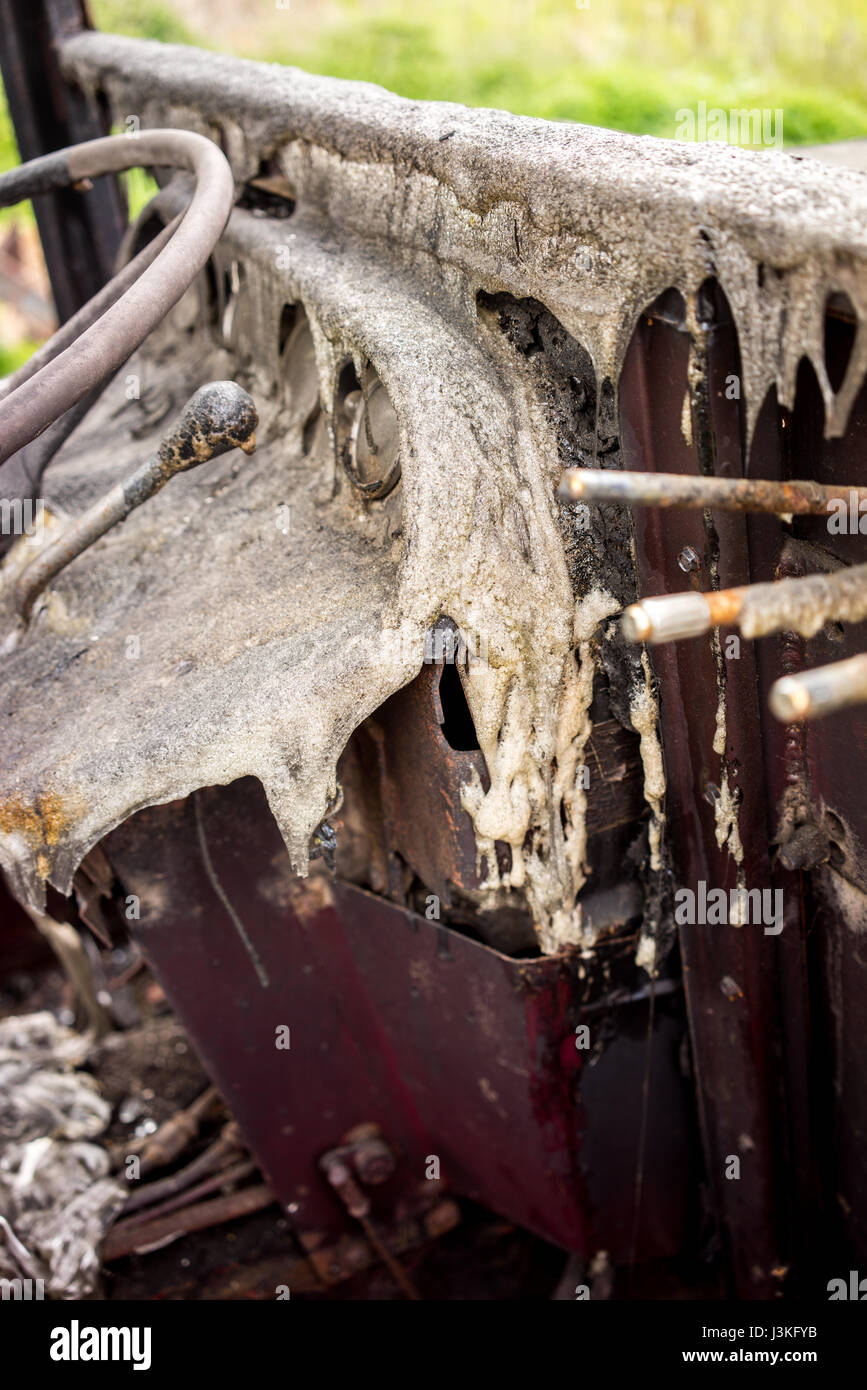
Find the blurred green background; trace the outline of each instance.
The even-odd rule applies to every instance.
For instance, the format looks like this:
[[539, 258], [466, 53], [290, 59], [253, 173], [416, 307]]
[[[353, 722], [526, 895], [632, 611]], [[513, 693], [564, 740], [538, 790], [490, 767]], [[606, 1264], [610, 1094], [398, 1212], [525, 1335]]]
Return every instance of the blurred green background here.
[[394, 0], [291, 0], [285, 9], [272, 0], [189, 0], [176, 6], [142, 0], [133, 8], [116, 0], [92, 0], [93, 18], [98, 27], [171, 41], [199, 43], [245, 56], [294, 64], [329, 75], [374, 81], [406, 96], [500, 107], [524, 114], [603, 125], [634, 132], [674, 136], [674, 111], [704, 99], [709, 105], [783, 108], [786, 141], [792, 144], [867, 135], [867, 2], [860, 0], [596, 0], [579, 9], [574, 0], [436, 0], [412, 7]]
[[[867, 136], [867, 0], [711, 0], [577, 0], [431, 0], [413, 9], [394, 0], [189, 0], [174, 6], [159, 0], [90, 0], [96, 26], [124, 34], [199, 45], [243, 56], [292, 64], [324, 74], [373, 81], [409, 97], [448, 100], [674, 138], [677, 110], [698, 105], [781, 109], [786, 146]], [[0, 170], [12, 166], [18, 158], [5, 104], [0, 104]], [[9, 342], [0, 332], [0, 373], [8, 371], [32, 349], [32, 341]], [[29, 210], [13, 209], [0, 214], [0, 237], [13, 220], [23, 233], [33, 224]], [[134, 203], [143, 197], [143, 182], [130, 188]]]

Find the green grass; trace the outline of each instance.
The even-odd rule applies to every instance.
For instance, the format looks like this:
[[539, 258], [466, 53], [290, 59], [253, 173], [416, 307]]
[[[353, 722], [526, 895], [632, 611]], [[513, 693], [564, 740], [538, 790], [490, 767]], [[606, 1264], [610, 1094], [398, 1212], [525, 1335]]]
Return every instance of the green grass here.
[[129, 0], [91, 0], [89, 8], [95, 26], [103, 31], [120, 33], [137, 38], [149, 38], [168, 43], [202, 44], [201, 36], [196, 36], [184, 22], [177, 17], [171, 4], [154, 3], [154, 0], [141, 0], [135, 5], [130, 5]]
[[0, 377], [9, 375], [26, 362], [39, 345], [39, 341], [28, 339], [20, 339], [10, 347], [0, 342]]
[[677, 110], [705, 101], [709, 107], [782, 109], [786, 145], [867, 136], [867, 0], [699, 0], [592, 0], [581, 10], [570, 0], [433, 0], [413, 13], [403, 0], [294, 0], [280, 12], [272, 0], [238, 9], [234, 0], [214, 0], [206, 34], [196, 34], [164, 4], [145, 0], [133, 9], [122, 0], [92, 0], [98, 27], [123, 33], [222, 48], [249, 57], [295, 64], [326, 75], [372, 81], [410, 98], [452, 101], [672, 138]]
[[579, 10], [567, 0], [467, 0], [441, 0], [413, 16], [391, 0], [341, 0], [339, 23], [295, 35], [295, 25], [270, 21], [266, 36], [250, 35], [246, 55], [293, 63], [332, 76], [370, 80], [411, 98], [447, 100], [673, 138], [676, 110], [705, 101], [709, 107], [782, 109], [785, 143], [794, 144], [867, 135], [867, 3], [863, 0], [822, 0], [822, 6], [791, 0], [718, 0], [695, 0], [693, 8], [677, 0], [591, 0], [591, 8]]
[[[291, 0], [289, 9], [278, 10], [273, 0], [216, 0], [192, 12], [207, 29], [197, 33], [168, 0], [92, 0], [93, 21], [104, 30], [169, 42], [194, 43], [343, 78], [372, 81], [408, 97], [498, 107], [524, 114], [673, 138], [678, 109], [698, 106], [782, 110], [784, 141], [789, 146], [867, 136], [867, 0], [621, 0], [591, 0], [585, 9], [568, 0], [433, 0], [411, 11], [404, 0]], [[0, 90], [0, 171], [17, 164], [17, 152], [8, 113]], [[126, 179], [131, 211], [136, 213], [154, 190], [150, 177], [134, 170]], [[30, 204], [0, 211], [0, 225], [9, 218], [33, 218]], [[0, 372], [10, 370], [8, 349], [3, 351]], [[26, 355], [32, 345], [21, 344], [13, 353]]]
[[[782, 109], [786, 145], [867, 136], [867, 0], [716, 0], [591, 0], [585, 10], [568, 0], [435, 0], [413, 13], [402, 0], [291, 0], [290, 9], [278, 10], [272, 0], [237, 8], [235, 0], [213, 0], [205, 33], [198, 33], [163, 0], [141, 0], [134, 8], [124, 0], [92, 0], [93, 19], [100, 28], [139, 37], [225, 48], [250, 57], [292, 63], [323, 74], [375, 82], [408, 97], [496, 107], [561, 121], [577, 121], [640, 133], [674, 136], [676, 110], [697, 105]], [[0, 109], [0, 170], [17, 162], [6, 107]]]

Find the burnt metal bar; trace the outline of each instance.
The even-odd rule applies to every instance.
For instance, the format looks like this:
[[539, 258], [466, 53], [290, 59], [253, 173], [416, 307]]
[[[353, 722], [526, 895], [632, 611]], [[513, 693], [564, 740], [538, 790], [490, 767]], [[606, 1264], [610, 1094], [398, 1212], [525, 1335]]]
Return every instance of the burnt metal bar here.
[[867, 702], [867, 653], [838, 662], [814, 668], [796, 675], [787, 675], [777, 680], [770, 691], [769, 704], [772, 712], [785, 724], [816, 718], [850, 706]]
[[0, 401], [5, 398], [68, 347], [112, 305], [116, 302], [154, 260], [171, 238], [182, 219], [180, 213], [108, 282], [45, 343], [37, 349], [24, 364], [0, 383]]
[[202, 136], [179, 130], [154, 130], [141, 133], [135, 140], [122, 136], [104, 138], [42, 158], [0, 179], [0, 206], [18, 200], [34, 187], [76, 182], [105, 171], [118, 171], [143, 165], [163, 165], [190, 170], [195, 175], [195, 190], [187, 212], [170, 242], [125, 293], [73, 342], [0, 403], [0, 462], [9, 458], [122, 364], [180, 298], [205, 263], [226, 224], [235, 197], [230, 168], [218, 147]]
[[144, 1250], [165, 1244], [184, 1235], [225, 1223], [267, 1208], [275, 1202], [275, 1194], [267, 1184], [261, 1183], [238, 1191], [195, 1204], [176, 1213], [146, 1222], [131, 1220], [118, 1222], [107, 1233], [101, 1248], [101, 1257], [104, 1262], [110, 1262], [139, 1250]]
[[630, 472], [619, 470], [572, 469], [564, 471], [558, 490], [559, 497], [565, 501], [615, 502], [638, 506], [710, 509], [743, 512], [766, 512], [780, 515], [795, 514], [829, 515], [842, 507], [851, 508], [857, 517], [861, 503], [867, 504], [867, 487], [829, 486], [806, 480], [775, 481], [744, 478], [727, 478], [665, 473]]
[[[68, 346], [116, 300], [156, 257], [174, 233], [181, 220], [180, 213], [130, 261], [80, 310], [76, 313], [14, 373], [0, 385], [0, 401]], [[0, 489], [6, 499], [32, 500], [36, 497], [46, 468], [65, 442], [82, 421], [113, 378], [109, 375], [101, 380], [90, 392], [56, 420], [34, 440], [0, 467]]]
[[180, 418], [164, 439], [153, 458], [144, 463], [124, 482], [117, 484], [82, 514], [63, 535], [45, 549], [21, 574], [15, 588], [15, 602], [22, 622], [26, 623], [38, 595], [61, 570], [133, 510], [151, 497], [174, 476], [237, 446], [248, 454], [254, 451], [257, 413], [251, 397], [232, 381], [204, 385], [190, 400]]
[[814, 636], [827, 622], [859, 622], [867, 617], [867, 565], [859, 565], [830, 574], [814, 574], [801, 578], [700, 593], [692, 592], [649, 598], [627, 608], [622, 619], [623, 631], [628, 640], [652, 645], [701, 635], [716, 626], [737, 625], [747, 639], [790, 630], [806, 637]]
[[[108, 132], [108, 118], [95, 100], [64, 79], [59, 67], [58, 52], [62, 42], [90, 28], [83, 0], [0, 0], [0, 69], [22, 161], [29, 161], [50, 151], [103, 136]], [[59, 320], [66, 320], [110, 278], [127, 219], [124, 195], [116, 176], [99, 179], [86, 195], [69, 188], [57, 190], [35, 202], [35, 212]]]

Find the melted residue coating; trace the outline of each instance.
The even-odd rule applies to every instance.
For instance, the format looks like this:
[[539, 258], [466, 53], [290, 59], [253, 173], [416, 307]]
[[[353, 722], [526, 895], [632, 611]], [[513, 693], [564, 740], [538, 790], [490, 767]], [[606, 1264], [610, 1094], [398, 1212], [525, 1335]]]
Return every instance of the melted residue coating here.
[[[867, 180], [774, 154], [691, 146], [442, 105], [411, 103], [374, 88], [184, 50], [84, 33], [64, 46], [65, 69], [87, 90], [105, 92], [115, 112], [137, 111], [144, 126], [177, 124], [222, 137], [239, 184], [272, 160], [292, 188], [297, 208], [286, 222], [235, 211], [215, 261], [220, 276], [243, 264], [231, 358], [208, 338], [141, 370], [194, 385], [236, 367], [261, 412], [259, 453], [234, 476], [228, 463], [176, 481], [57, 579], [36, 630], [4, 669], [6, 796], [24, 813], [0, 838], [0, 857], [19, 895], [39, 907], [46, 876], [64, 892], [86, 850], [134, 810], [249, 774], [260, 777], [298, 872], [306, 873], [310, 838], [335, 795], [336, 761], [354, 728], [421, 668], [426, 630], [442, 615], [485, 639], [487, 659], [470, 669], [466, 694], [491, 783], [464, 789], [490, 893], [506, 886], [525, 894], [545, 951], [582, 940], [578, 894], [587, 877], [585, 794], [577, 774], [589, 738], [598, 624], [620, 605], [591, 582], [576, 599], [555, 519], [558, 431], [527, 404], [525, 385], [505, 367], [480, 330], [477, 295], [503, 293], [543, 302], [589, 354], [598, 382], [616, 386], [638, 315], [671, 286], [691, 301], [709, 276], [720, 281], [738, 329], [749, 435], [768, 390], [791, 406], [800, 357], [812, 360], [826, 403], [826, 431], [839, 435], [867, 363], [867, 338], [860, 329], [841, 390], [832, 393], [824, 366], [824, 309], [830, 290], [844, 289], [861, 319], [867, 311]], [[340, 372], [372, 364], [398, 414], [402, 481], [392, 511], [359, 500], [346, 485], [327, 431], [334, 433]], [[74, 477], [73, 510], [142, 453], [110, 419], [120, 400], [110, 393], [48, 478], [61, 503], [65, 468]], [[302, 304], [310, 326], [325, 423], [313, 446], [283, 389], [278, 349], [282, 308]], [[647, 655], [643, 682], [630, 694], [629, 717], [639, 735], [650, 824], [650, 870], [661, 871], [665, 780]], [[75, 809], [53, 845], [25, 833], [46, 794]], [[717, 826], [737, 858], [737, 821], [725, 777]], [[123, 641], [141, 631], [146, 637], [139, 666], [123, 665]], [[272, 518], [281, 505], [293, 516], [285, 544]], [[496, 843], [510, 846], [508, 883], [497, 870]]]
[[651, 812], [649, 829], [650, 863], [651, 870], [658, 871], [662, 868], [661, 845], [664, 822], [663, 800], [665, 792], [665, 776], [662, 749], [658, 733], [658, 706], [653, 690], [651, 669], [646, 651], [642, 651], [642, 665], [645, 679], [644, 684], [635, 688], [630, 703], [630, 715], [633, 726], [640, 736], [640, 750], [644, 774], [644, 795]]

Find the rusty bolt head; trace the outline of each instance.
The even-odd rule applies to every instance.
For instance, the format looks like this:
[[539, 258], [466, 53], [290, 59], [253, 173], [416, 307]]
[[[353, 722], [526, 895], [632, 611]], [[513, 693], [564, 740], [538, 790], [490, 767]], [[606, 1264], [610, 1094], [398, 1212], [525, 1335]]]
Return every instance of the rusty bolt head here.
[[370, 1213], [370, 1203], [368, 1197], [358, 1186], [348, 1166], [340, 1154], [333, 1150], [320, 1157], [319, 1166], [325, 1177], [340, 1198], [350, 1215], [358, 1219], [365, 1217]]
[[432, 1239], [439, 1238], [453, 1229], [460, 1223], [461, 1215], [459, 1205], [452, 1199], [448, 1198], [440, 1202], [424, 1216], [424, 1225], [426, 1233]]
[[701, 565], [700, 557], [694, 547], [687, 545], [679, 553], [677, 561], [680, 568], [684, 573], [693, 573], [700, 569]]
[[344, 1142], [358, 1177], [366, 1184], [375, 1185], [385, 1182], [392, 1176], [396, 1165], [393, 1153], [383, 1138], [378, 1126], [374, 1124], [363, 1124], [355, 1127], [345, 1136]]

